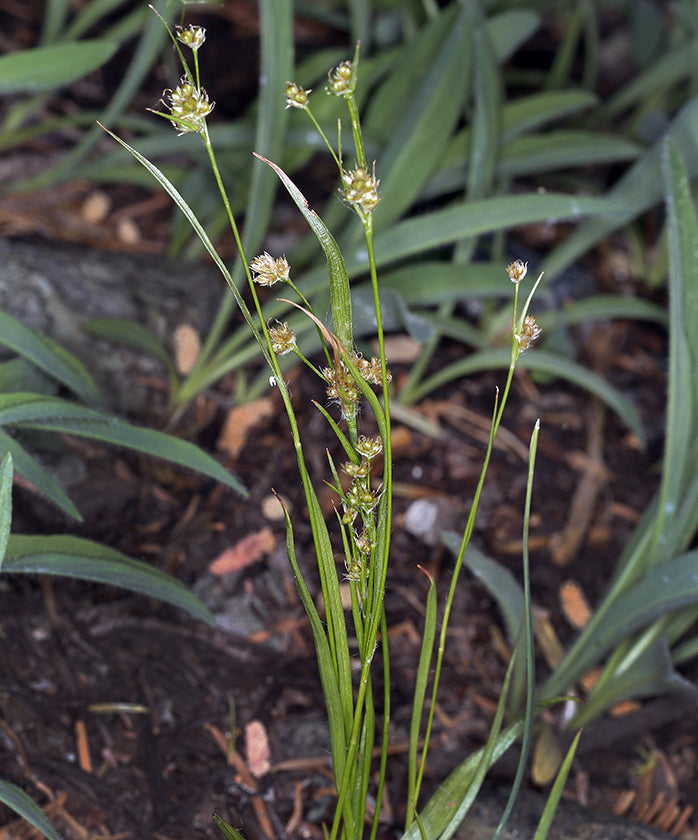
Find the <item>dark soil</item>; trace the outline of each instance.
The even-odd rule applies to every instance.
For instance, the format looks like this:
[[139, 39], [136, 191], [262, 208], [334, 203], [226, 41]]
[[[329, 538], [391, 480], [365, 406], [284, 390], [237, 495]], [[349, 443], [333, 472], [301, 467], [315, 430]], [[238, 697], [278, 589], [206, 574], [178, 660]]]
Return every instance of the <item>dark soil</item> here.
[[[238, 459], [228, 461], [251, 493], [245, 501], [211, 483], [90, 442], [66, 440], [66, 448], [86, 464], [85, 478], [70, 491], [86, 522], [77, 528], [24, 488], [16, 487], [14, 531], [25, 533], [70, 532], [95, 539], [153, 563], [193, 587], [231, 630], [206, 626], [169, 607], [117, 590], [55, 579], [3, 578], [0, 584], [0, 778], [15, 782], [41, 804], [66, 838], [199, 838], [220, 836], [211, 822], [214, 810], [242, 829], [249, 840], [277, 837], [322, 837], [321, 824], [331, 818], [333, 801], [322, 700], [309, 630], [284, 555], [283, 525], [265, 518], [262, 506], [272, 487], [290, 501], [301, 563], [312, 578], [312, 552], [293, 452], [280, 410], [256, 426]], [[564, 645], [575, 637], [561, 604], [562, 584], [574, 581], [592, 605], [600, 599], [621, 550], [656, 488], [665, 405], [666, 338], [662, 332], [644, 323], [601, 325], [574, 335], [580, 359], [601, 372], [636, 403], [649, 439], [644, 451], [610, 411], [565, 382], [537, 383], [522, 371], [517, 375], [483, 497], [475, 538], [476, 545], [520, 576], [521, 529], [528, 445], [535, 418], [542, 418], [530, 539], [533, 599]], [[386, 597], [393, 667], [392, 757], [386, 798], [399, 827], [405, 776], [404, 751], [423, 615], [425, 583], [418, 564], [435, 576], [443, 602], [454, 558], [438, 541], [418, 540], [404, 529], [404, 513], [417, 498], [438, 504], [443, 528], [462, 529], [478, 476], [496, 387], [503, 385], [503, 375], [487, 374], [437, 392], [414, 410], [439, 428], [437, 439], [396, 421], [396, 513], [392, 561]], [[697, 803], [695, 707], [673, 698], [620, 710], [586, 729], [568, 788], [569, 797], [607, 811], [622, 811], [630, 790], [636, 793], [631, 813], [669, 829], [684, 808]], [[464, 573], [452, 617], [427, 788], [432, 791], [445, 774], [486, 739], [506, 666], [507, 646], [495, 604], [479, 585]], [[318, 486], [328, 477], [324, 449], [337, 446], [310, 400], [324, 397], [307, 373], [293, 378], [294, 397]], [[277, 546], [265, 558], [220, 581], [211, 576], [208, 565], [225, 549], [265, 527], [271, 527]], [[180, 423], [181, 432], [196, 427], [199, 416], [209, 419], [194, 439], [212, 452], [235, 382], [223, 382], [216, 391], [203, 396]], [[271, 770], [258, 779], [246, 776], [244, 731], [252, 720], [262, 721], [270, 740]], [[29, 200], [19, 231], [4, 217], [3, 235], [63, 236]], [[563, 566], [558, 561], [571, 533], [565, 530], [575, 492], [590, 475], [600, 476], [596, 493], [577, 502], [578, 541]], [[69, 217], [85, 196], [84, 184], [55, 187], [51, 195]], [[162, 228], [149, 228], [142, 250], [165, 251], [167, 212], [153, 197]], [[164, 376], [139, 422], [163, 428]], [[35, 836], [0, 807], [0, 839]], [[118, 206], [142, 201], [141, 192], [118, 187], [110, 194]], [[464, 352], [455, 345], [441, 347], [434, 370]], [[19, 47], [37, 18], [37, 9], [14, 32]], [[101, 712], [98, 704], [140, 704], [141, 710]], [[105, 220], [100, 243], [123, 248]], [[655, 772], [636, 773], [650, 751], [658, 759]], [[499, 778], [511, 778], [511, 762], [496, 769]], [[607, 255], [598, 254], [595, 269], [603, 277]], [[542, 679], [549, 670], [543, 657], [537, 665]], [[238, 79], [241, 103], [251, 95]], [[683, 672], [690, 680], [698, 677], [694, 664]], [[241, 14], [249, 5], [230, 3]]]

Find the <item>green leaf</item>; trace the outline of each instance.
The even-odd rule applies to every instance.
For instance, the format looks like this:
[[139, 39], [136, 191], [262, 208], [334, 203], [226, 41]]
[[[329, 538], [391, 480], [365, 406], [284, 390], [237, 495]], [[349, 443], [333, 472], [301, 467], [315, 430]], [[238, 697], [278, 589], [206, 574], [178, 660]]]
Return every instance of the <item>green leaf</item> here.
[[513, 177], [593, 165], [635, 160], [642, 150], [638, 145], [623, 139], [585, 131], [558, 130], [536, 135], [521, 137], [506, 145], [503, 149], [497, 171], [500, 176]]
[[[438, 787], [436, 791], [420, 814], [420, 820], [428, 840], [438, 840], [458, 811], [474, 777], [485, 751], [484, 747], [471, 755], [454, 770]], [[506, 728], [499, 734], [489, 757], [490, 766], [500, 758], [516, 741], [520, 737], [523, 727], [522, 721], [518, 721]], [[404, 833], [402, 840], [421, 840], [419, 826], [414, 822], [408, 831]]]
[[626, 669], [616, 671], [609, 680], [604, 680], [601, 688], [593, 691], [570, 722], [570, 727], [582, 727], [609, 708], [625, 699], [658, 696], [677, 691], [697, 693], [696, 687], [675, 670], [668, 644], [662, 638], [654, 642]]
[[167, 369], [169, 373], [174, 373], [171, 356], [166, 347], [152, 331], [135, 321], [117, 318], [97, 318], [85, 320], [81, 325], [83, 330], [94, 337], [105, 340], [128, 347], [152, 356], [161, 362]]
[[102, 401], [96, 385], [85, 367], [76, 357], [40, 331], [27, 325], [7, 312], [0, 311], [0, 342], [70, 389], [88, 404], [99, 405]]
[[695, 330], [698, 319], [698, 226], [685, 164], [675, 143], [667, 140], [664, 145], [662, 157], [668, 216], [670, 341], [669, 346], [669, 384], [667, 406], [667, 426], [664, 459], [655, 540], [659, 541], [666, 524], [671, 522], [681, 503], [688, 483], [693, 479], [694, 466], [687, 455], [698, 434], [698, 413], [695, 406], [695, 396], [698, 391], [698, 337]]
[[[543, 194], [534, 193], [526, 195], [503, 196], [460, 204], [403, 221], [376, 235], [375, 246], [377, 264], [381, 266], [428, 250], [452, 243], [466, 237], [492, 232], [538, 221], [577, 219], [585, 215], [610, 215], [614, 220], [622, 207], [607, 199], [603, 199], [557, 194]], [[350, 273], [359, 268], [359, 260], [355, 258], [347, 263]]]
[[645, 625], [677, 609], [698, 603], [698, 551], [693, 551], [668, 561], [652, 570], [638, 582], [618, 594], [614, 599], [612, 608], [605, 611], [597, 621], [593, 619], [583, 635], [584, 645], [575, 644], [573, 656], [567, 655], [560, 666], [543, 687], [543, 697], [549, 697], [557, 694], [576, 682], [592, 667], [599, 662], [614, 645]]
[[554, 817], [555, 812], [563, 792], [570, 771], [572, 766], [574, 756], [582, 733], [581, 730], [575, 736], [557, 775], [556, 779], [551, 790], [542, 815], [533, 838], [533, 840], [546, 840]]
[[112, 415], [106, 414], [56, 398], [33, 394], [0, 394], [0, 428], [18, 427], [68, 433], [95, 439], [137, 450], [196, 471], [215, 479], [246, 497], [247, 493], [241, 482], [210, 456], [191, 443], [161, 432], [134, 426]]
[[[529, 370], [543, 373], [566, 379], [596, 395], [613, 409], [643, 445], [645, 437], [643, 428], [637, 411], [631, 401], [624, 396], [604, 379], [578, 364], [560, 356], [541, 350], [535, 350], [522, 354], [519, 358], [517, 364]], [[426, 379], [410, 395], [411, 401], [417, 401], [433, 390], [455, 379], [459, 379], [480, 371], [508, 367], [510, 363], [510, 351], [507, 347], [479, 351], [457, 362], [447, 366], [437, 373]]]
[[341, 317], [336, 317], [333, 326], [338, 339], [345, 348], [353, 347], [350, 286], [346, 267], [343, 256], [334, 238], [318, 214], [311, 210], [305, 197], [298, 188], [279, 166], [255, 153], [256, 157], [273, 169], [311, 228], [324, 252], [329, 272], [331, 305], [333, 314], [340, 313]]
[[0, 59], [0, 95], [15, 93], [31, 93], [55, 89], [72, 83], [108, 62], [118, 47], [118, 43], [105, 40], [84, 40], [79, 42], [32, 48], [4, 55]]
[[12, 514], [12, 500], [13, 466], [12, 456], [9, 451], [4, 457], [0, 465], [0, 570], [1, 570], [11, 526]]
[[213, 819], [219, 829], [227, 840], [245, 840], [244, 836], [217, 814], [213, 813]]
[[[508, 569], [486, 556], [473, 546], [469, 545], [464, 556], [464, 562], [478, 581], [486, 588], [498, 605], [505, 622], [509, 641], [514, 642], [519, 636], [524, 619], [524, 595], [522, 586]], [[444, 544], [457, 556], [460, 549], [462, 537], [454, 533], [446, 533], [441, 537]]]
[[32, 825], [49, 840], [61, 840], [61, 836], [57, 833], [40, 808], [24, 791], [15, 785], [4, 780], [0, 780], [0, 801]]
[[[385, 112], [377, 111], [390, 126], [390, 141], [380, 156], [378, 169], [381, 179], [381, 200], [374, 214], [375, 231], [385, 229], [414, 203], [423, 185], [437, 167], [463, 109], [473, 64], [472, 41], [476, 18], [474, 4], [465, 4], [453, 23], [445, 30], [431, 63], [427, 67], [414, 57], [410, 45], [404, 56], [410, 67], [398, 77], [401, 84], [409, 83], [408, 95], [393, 99], [392, 107], [400, 121], [387, 120]], [[434, 22], [442, 29], [446, 14]]]
[[129, 557], [116, 550], [89, 540], [65, 535], [37, 536], [13, 535], [9, 537], [6, 555], [2, 569], [3, 573], [44, 574], [67, 577], [116, 586], [164, 601], [185, 610], [195, 617], [214, 625], [216, 620], [209, 611], [181, 582], [148, 564]]
[[[550, 254], [541, 267], [545, 272], [546, 282], [550, 282], [569, 265], [603, 239], [661, 200], [663, 187], [660, 166], [660, 155], [664, 140], [660, 140], [647, 150], [617, 182], [606, 197], [616, 209], [616, 214], [587, 220]], [[688, 169], [687, 174], [691, 178], [698, 174], [698, 97], [694, 97], [681, 110], [671, 123], [665, 135], [674, 141], [684, 156]]]
[[12, 454], [15, 471], [30, 482], [38, 491], [69, 516], [79, 522], [83, 521], [79, 512], [61, 487], [55, 480], [21, 444], [4, 430], [0, 427], [0, 451], [7, 451]]

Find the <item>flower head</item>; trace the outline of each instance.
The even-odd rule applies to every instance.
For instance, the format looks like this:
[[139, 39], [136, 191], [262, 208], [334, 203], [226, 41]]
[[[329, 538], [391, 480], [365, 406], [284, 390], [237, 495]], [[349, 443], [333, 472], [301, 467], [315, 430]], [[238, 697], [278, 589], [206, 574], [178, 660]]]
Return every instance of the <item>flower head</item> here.
[[207, 93], [203, 88], [198, 89], [184, 76], [177, 87], [173, 90], [165, 92], [165, 104], [170, 109], [172, 125], [179, 130], [180, 134], [191, 133], [202, 133], [205, 126], [205, 119], [212, 111], [215, 103], [209, 101]]
[[342, 179], [344, 186], [342, 194], [349, 203], [359, 205], [363, 211], [368, 213], [376, 207], [380, 200], [378, 193], [378, 181], [375, 175], [375, 163], [374, 171], [370, 174], [363, 166], [351, 171], [342, 173]]
[[520, 334], [515, 334], [515, 338], [518, 343], [521, 353], [530, 347], [531, 343], [538, 338], [541, 333], [541, 328], [536, 324], [534, 315], [527, 315], [521, 328]]
[[176, 26], [176, 36], [178, 41], [187, 46], [195, 52], [202, 46], [206, 38], [206, 29], [199, 26], [190, 25], [186, 27]]
[[271, 340], [274, 353], [281, 356], [285, 355], [293, 351], [296, 346], [296, 336], [294, 331], [285, 322], [276, 327], [269, 327], [269, 333]]
[[312, 90], [305, 90], [303, 89], [293, 82], [287, 82], [285, 90], [286, 98], [286, 107], [302, 109], [307, 109], [309, 102], [309, 95]]
[[353, 66], [351, 61], [346, 60], [328, 73], [330, 90], [338, 96], [343, 96], [352, 94], [355, 86], [355, 82]]
[[255, 275], [253, 278], [254, 282], [262, 286], [271, 286], [280, 281], [289, 281], [290, 266], [284, 257], [274, 259], [267, 251], [262, 254], [256, 257], [249, 266]]
[[382, 442], [380, 437], [367, 437], [362, 435], [359, 438], [355, 448], [362, 455], [370, 461], [379, 455], [382, 451]]
[[523, 280], [527, 272], [527, 262], [518, 259], [507, 266], [506, 272], [513, 283], [517, 284]]

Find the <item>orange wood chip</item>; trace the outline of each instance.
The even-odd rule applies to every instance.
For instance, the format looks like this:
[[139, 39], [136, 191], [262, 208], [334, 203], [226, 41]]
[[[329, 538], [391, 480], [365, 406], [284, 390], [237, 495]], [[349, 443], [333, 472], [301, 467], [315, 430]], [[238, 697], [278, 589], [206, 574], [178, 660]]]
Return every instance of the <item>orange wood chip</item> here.
[[191, 372], [198, 358], [201, 348], [201, 343], [199, 333], [194, 327], [189, 324], [183, 323], [176, 327], [173, 334], [173, 342], [175, 361], [175, 365], [178, 372], [185, 375]]
[[218, 448], [228, 452], [232, 457], [237, 457], [245, 446], [250, 431], [258, 425], [274, 415], [274, 401], [269, 397], [265, 397], [246, 404], [234, 407], [227, 416], [217, 442]]
[[266, 527], [245, 537], [233, 546], [225, 550], [209, 564], [209, 570], [213, 575], [221, 576], [242, 570], [248, 566], [260, 561], [263, 557], [274, 549], [276, 545], [276, 540], [270, 528]]
[[259, 778], [267, 773], [271, 767], [270, 758], [271, 754], [266, 730], [263, 724], [257, 720], [252, 720], [245, 728], [245, 745], [247, 761], [247, 765], [251, 773], [255, 778]]
[[560, 588], [559, 593], [561, 608], [570, 625], [577, 629], [582, 629], [588, 622], [591, 617], [592, 611], [578, 583], [568, 580], [563, 583]]

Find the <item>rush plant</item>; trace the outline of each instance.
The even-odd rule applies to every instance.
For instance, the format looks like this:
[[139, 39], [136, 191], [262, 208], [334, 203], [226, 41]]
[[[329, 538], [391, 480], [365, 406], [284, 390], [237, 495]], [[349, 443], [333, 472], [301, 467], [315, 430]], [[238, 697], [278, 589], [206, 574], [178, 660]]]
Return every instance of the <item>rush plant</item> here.
[[[357, 99], [359, 51], [330, 71], [326, 89], [346, 106], [351, 137], [351, 158], [346, 155], [341, 123], [336, 150], [312, 112], [309, 91], [290, 81], [285, 88], [286, 107], [306, 112], [337, 164], [340, 197], [357, 222], [370, 284], [378, 353], [369, 359], [355, 348], [350, 280], [343, 254], [323, 221], [311, 208], [300, 189], [276, 163], [258, 155], [259, 164], [274, 171], [314, 233], [326, 259], [331, 318], [326, 324], [294, 282], [292, 268], [283, 256], [262, 253], [254, 257], [246, 253], [210, 138], [208, 120], [215, 106], [200, 79], [198, 55], [206, 36], [201, 27], [177, 27], [171, 38], [185, 69], [178, 85], [165, 92], [155, 112], [169, 121], [179, 134], [198, 134], [206, 151], [237, 246], [247, 282], [245, 295], [237, 286], [206, 232], [175, 187], [152, 162], [112, 134], [157, 180], [177, 204], [222, 273], [269, 370], [269, 385], [276, 390], [287, 418], [310, 522], [322, 607], [314, 596], [313, 576], [297, 559], [293, 522], [284, 508], [288, 557], [313, 636], [327, 711], [337, 803], [333, 823], [325, 828], [328, 839], [377, 836], [386, 774], [390, 712], [390, 663], [384, 595], [390, 567], [393, 498], [391, 432], [391, 375], [386, 363], [382, 302], [374, 242], [374, 212], [381, 200], [376, 164], [366, 154]], [[508, 672], [488, 744], [458, 767], [426, 806], [421, 806], [421, 789], [453, 600], [466, 548], [471, 538], [494, 441], [504, 411], [517, 362], [540, 333], [529, 307], [538, 279], [522, 304], [521, 288], [528, 266], [518, 259], [501, 272], [504, 286], [507, 272], [514, 287], [509, 366], [501, 393], [495, 395], [489, 440], [449, 590], [439, 615], [435, 582], [429, 578], [424, 635], [415, 688], [409, 752], [409, 781], [404, 797], [405, 837], [449, 838], [463, 820], [491, 763], [523, 733], [524, 749], [512, 800], [522, 775], [533, 717], [533, 657], [530, 609], [522, 629], [529, 687], [526, 715], [501, 729], [512, 665]], [[306, 456], [306, 445], [279, 360], [292, 353], [324, 384], [328, 407], [315, 403], [336, 438], [338, 455], [329, 453], [326, 479], [338, 496], [334, 529], [324, 519]], [[309, 320], [321, 347], [321, 363], [307, 358], [290, 323], [268, 320], [262, 308], [261, 289], [280, 288], [279, 299], [297, 310], [296, 319]], [[526, 534], [538, 425], [532, 434], [527, 504], [523, 519]], [[344, 577], [352, 594], [349, 616], [345, 615], [339, 588]], [[549, 819], [569, 768], [567, 761], [546, 814]], [[379, 697], [374, 694], [374, 670], [381, 669], [384, 685]], [[218, 816], [217, 822], [228, 838], [240, 835]], [[379, 753], [377, 780], [374, 784], [374, 748]], [[365, 434], [370, 419], [378, 433]], [[337, 554], [343, 555], [343, 568], [337, 569]], [[537, 837], [545, 835], [545, 818]]]

